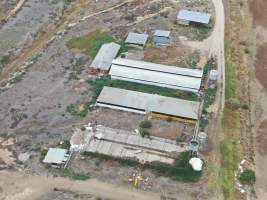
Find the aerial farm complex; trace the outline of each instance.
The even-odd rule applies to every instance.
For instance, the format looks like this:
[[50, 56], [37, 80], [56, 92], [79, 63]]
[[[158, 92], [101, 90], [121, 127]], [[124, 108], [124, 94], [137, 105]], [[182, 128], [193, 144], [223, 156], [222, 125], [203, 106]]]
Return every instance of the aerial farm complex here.
[[[243, 149], [252, 147], [250, 140], [241, 139], [237, 136], [238, 130], [242, 130], [242, 137], [249, 136], [245, 134], [253, 129], [246, 120], [251, 113], [246, 83], [238, 83], [232, 79], [250, 82], [245, 76], [245, 72], [253, 76], [249, 70], [238, 68], [242, 73], [236, 78], [238, 73], [230, 70], [237, 65], [232, 60], [235, 56], [242, 58], [242, 54], [229, 49], [235, 40], [224, 40], [225, 26], [224, 6], [222, 0], [53, 0], [46, 1], [25, 0], [3, 0], [0, 5], [0, 199], [71, 200], [69, 199], [89, 200], [161, 200], [226, 199], [234, 200], [237, 192], [242, 198], [253, 194], [252, 190], [253, 180], [246, 185], [242, 173], [251, 168], [253, 154], [247, 157], [241, 153]], [[253, 56], [252, 50], [248, 46], [253, 42], [247, 42], [241, 33], [242, 40], [237, 43], [243, 46], [235, 48], [244, 50], [246, 56]], [[240, 0], [235, 6], [246, 8], [245, 0]], [[235, 89], [236, 85], [241, 86], [242, 92]], [[236, 94], [245, 96], [239, 99]], [[235, 16], [249, 16], [244, 14]]]

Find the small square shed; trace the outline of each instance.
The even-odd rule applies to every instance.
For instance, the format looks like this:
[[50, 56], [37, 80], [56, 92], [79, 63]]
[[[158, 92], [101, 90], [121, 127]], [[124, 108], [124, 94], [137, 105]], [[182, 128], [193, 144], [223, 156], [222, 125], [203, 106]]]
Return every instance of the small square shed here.
[[148, 37], [148, 35], [144, 33], [138, 33], [130, 32], [127, 37], [125, 43], [131, 46], [142, 48], [144, 47], [147, 41]]
[[156, 30], [154, 33], [153, 38], [153, 42], [155, 45], [159, 45], [168, 46], [170, 45], [170, 31], [162, 30]]

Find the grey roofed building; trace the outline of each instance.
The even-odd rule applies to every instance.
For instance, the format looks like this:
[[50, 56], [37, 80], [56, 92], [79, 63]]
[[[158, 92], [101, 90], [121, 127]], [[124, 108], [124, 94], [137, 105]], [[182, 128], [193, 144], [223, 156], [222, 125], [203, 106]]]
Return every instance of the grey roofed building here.
[[130, 45], [141, 46], [141, 47], [145, 46], [146, 43], [148, 38], [148, 35], [143, 33], [142, 34], [138, 33], [130, 32], [127, 37], [125, 41], [125, 43], [129, 44]]
[[109, 87], [104, 87], [99, 96], [97, 100], [97, 105], [101, 107], [105, 107], [110, 108], [132, 112], [143, 114], [150, 112], [164, 115], [196, 120], [199, 118], [199, 114], [200, 102], [190, 101], [174, 98], [167, 97], [139, 92]]
[[112, 79], [122, 80], [150, 85], [152, 85], [169, 88], [183, 90], [185, 91], [198, 92], [200, 88], [203, 74], [203, 71], [194, 69], [182, 68], [174, 66], [170, 66], [141, 61], [132, 60], [128, 59], [124, 59], [119, 58], [112, 61], [113, 62], [109, 73]]
[[210, 14], [201, 12], [198, 12], [186, 10], [180, 10], [177, 16], [177, 20], [179, 21], [183, 20], [181, 21], [191, 22], [195, 22], [199, 23], [208, 24], [210, 20]]
[[120, 49], [120, 45], [113, 42], [105, 44], [103, 44], [97, 54], [91, 65], [92, 68], [104, 70], [109, 70], [110, 67], [112, 63], [112, 61], [117, 55]]
[[156, 30], [153, 36], [153, 43], [156, 45], [161, 45], [166, 46], [170, 45], [170, 31], [158, 30]]
[[154, 32], [154, 36], [163, 37], [169, 37], [170, 35], [170, 31], [162, 30], [157, 30]]
[[58, 164], [56, 165], [64, 164], [66, 163], [70, 155], [69, 155], [67, 150], [66, 149], [56, 148], [49, 148], [49, 149], [43, 161], [44, 163], [49, 164]]

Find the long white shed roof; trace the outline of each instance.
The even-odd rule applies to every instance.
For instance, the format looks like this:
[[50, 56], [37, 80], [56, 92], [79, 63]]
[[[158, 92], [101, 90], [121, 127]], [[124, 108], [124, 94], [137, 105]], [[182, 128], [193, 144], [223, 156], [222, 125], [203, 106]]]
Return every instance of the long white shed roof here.
[[157, 64], [147, 62], [130, 60], [126, 59], [114, 59], [109, 73], [112, 79], [116, 79], [123, 80], [157, 86], [169, 88], [178, 89], [187, 91], [198, 92], [200, 88], [202, 79], [203, 71], [176, 67], [174, 66], [169, 66]]
[[120, 109], [119, 106], [123, 109], [129, 109], [141, 111], [145, 112], [148, 111], [156, 113], [168, 115], [185, 118], [197, 120], [200, 106], [200, 102], [189, 101], [180, 99], [167, 97], [156, 95], [139, 92], [109, 87], [104, 87], [102, 91], [97, 100], [97, 105], [107, 107], [112, 106], [115, 108]]
[[198, 12], [186, 10], [182, 9], [184, 10], [180, 10], [177, 16], [177, 20], [184, 20], [194, 22], [206, 24], [208, 24], [210, 20], [210, 14], [201, 12]]
[[104, 70], [109, 70], [110, 67], [112, 63], [112, 61], [116, 56], [118, 53], [120, 49], [120, 45], [113, 42], [105, 44], [103, 44], [97, 54], [91, 65], [92, 69], [93, 68]]
[[202, 78], [203, 74], [203, 72], [202, 70], [194, 69], [183, 68], [174, 66], [165, 65], [161, 64], [157, 64], [149, 62], [121, 58], [117, 58], [112, 61], [112, 64], [117, 65], [119, 65], [127, 67], [142, 69], [147, 70], [162, 72], [167, 73], [181, 75], [195, 77]]

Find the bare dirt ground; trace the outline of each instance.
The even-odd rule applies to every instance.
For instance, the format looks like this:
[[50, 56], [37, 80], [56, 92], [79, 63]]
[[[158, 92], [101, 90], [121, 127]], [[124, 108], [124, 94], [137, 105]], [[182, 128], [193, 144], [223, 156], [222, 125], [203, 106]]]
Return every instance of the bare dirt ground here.
[[267, 165], [266, 146], [267, 141], [266, 139], [267, 109], [266, 111], [267, 93], [266, 71], [267, 53], [267, 17], [265, 13], [267, 12], [267, 2], [263, 0], [255, 0], [250, 2], [250, 6], [254, 21], [254, 43], [256, 51], [255, 54], [255, 68], [256, 79], [253, 81], [252, 86], [253, 90], [257, 90], [251, 93], [254, 96], [253, 101], [253, 113], [254, 125], [255, 125], [253, 129], [255, 137], [255, 149], [256, 147], [255, 156], [255, 168], [257, 180], [256, 183], [255, 188], [258, 199], [262, 200], [267, 198], [267, 178], [264, 172], [265, 170], [263, 166]]
[[[137, 29], [139, 25], [127, 26], [137, 20], [137, 16], [129, 17], [124, 13], [135, 13], [144, 17], [148, 15], [157, 13], [161, 8], [159, 1], [144, 0], [140, 1], [128, 1], [112, 0], [97, 4], [92, 1], [86, 1], [80, 0], [56, 21], [51, 20], [52, 13], [62, 4], [48, 4], [48, 1], [33, 1], [29, 0], [16, 16], [8, 21], [0, 31], [0, 37], [6, 38], [11, 29], [20, 28], [17, 32], [10, 34], [17, 40], [3, 41], [1, 52], [6, 52], [11, 48], [17, 48], [26, 41], [27, 35], [39, 34], [29, 42], [29, 46], [17, 54], [0, 77], [6, 79], [22, 65], [38, 53], [38, 56], [26, 71], [24, 75], [16, 79], [12, 87], [0, 93], [0, 136], [4, 138], [14, 140], [13, 145], [5, 146], [1, 140], [0, 149], [0, 160], [1, 168], [9, 168], [22, 170], [41, 175], [38, 180], [38, 177], [10, 172], [1, 175], [1, 188], [6, 199], [28, 199], [45, 198], [46, 194], [54, 196], [53, 187], [59, 186], [68, 191], [76, 191], [80, 193], [91, 193], [95, 195], [108, 195], [113, 199], [159, 199], [160, 195], [169, 196], [173, 199], [195, 199], [200, 198], [205, 199], [206, 193], [204, 186], [205, 176], [198, 184], [186, 184], [174, 182], [166, 178], [155, 177], [149, 172], [145, 172], [149, 176], [153, 177], [155, 186], [150, 190], [158, 194], [144, 194], [137, 192], [133, 193], [123, 189], [113, 189], [116, 186], [102, 185], [92, 181], [82, 183], [61, 179], [46, 178], [47, 169], [39, 161], [39, 152], [36, 147], [45, 148], [58, 145], [60, 141], [70, 138], [74, 128], [97, 120], [99, 124], [129, 130], [135, 129], [144, 118], [138, 115], [128, 114], [124, 112], [99, 110], [88, 113], [87, 117], [83, 118], [71, 115], [66, 111], [67, 105], [90, 101], [91, 95], [91, 89], [84, 81], [88, 76], [84, 67], [90, 63], [91, 59], [82, 54], [67, 48], [65, 43], [72, 37], [86, 34], [97, 29], [102, 29], [117, 38], [124, 39], [128, 31]], [[127, 185], [125, 181], [128, 177], [119, 175], [131, 173], [128, 168], [118, 168], [118, 166], [111, 166], [107, 163], [95, 164], [96, 160], [84, 161], [76, 157], [71, 165], [76, 170], [90, 171], [93, 177], [110, 182], [114, 181], [120, 185]], [[173, 122], [171, 126], [172, 132], [169, 136], [176, 139], [176, 132], [178, 125]], [[155, 134], [160, 135], [169, 128], [167, 122], [161, 132], [156, 127]], [[19, 157], [28, 157], [24, 155], [30, 155], [26, 160], [18, 161]], [[182, 1], [180, 5], [187, 5], [189, 1]], [[143, 20], [142, 27], [149, 21]], [[198, 1], [200, 10], [202, 2]], [[43, 181], [44, 185], [39, 185], [40, 181]], [[45, 9], [39, 12], [43, 5]], [[21, 34], [17, 37], [12, 34]], [[162, 28], [156, 26], [152, 28]], [[26, 27], [22, 26], [25, 22]], [[12, 186], [16, 183], [16, 187]]]
[[[6, 19], [6, 18], [11, 11], [15, 6], [18, 1], [19, 0], [4, 0], [0, 1], [0, 22], [3, 20]], [[1, 23], [0, 23], [0, 27], [1, 27]], [[4, 23], [4, 22], [5, 21], [1, 22]]]

